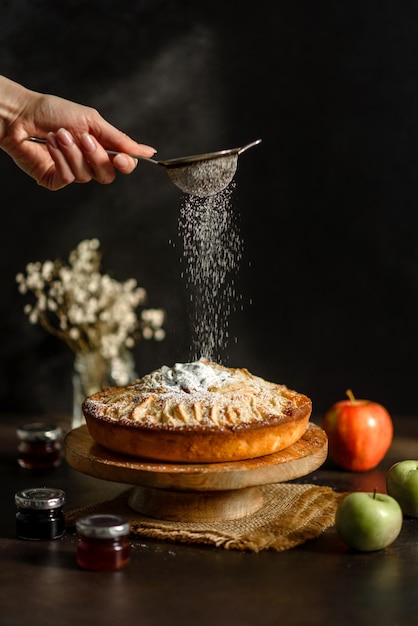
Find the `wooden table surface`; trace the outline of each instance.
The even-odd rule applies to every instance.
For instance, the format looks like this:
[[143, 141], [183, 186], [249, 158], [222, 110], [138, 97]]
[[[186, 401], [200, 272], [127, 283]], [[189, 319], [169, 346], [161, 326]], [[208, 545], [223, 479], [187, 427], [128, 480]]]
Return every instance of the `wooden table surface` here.
[[[139, 624], [143, 626], [231, 626], [321, 626], [325, 624], [394, 626], [418, 624], [418, 520], [405, 519], [401, 533], [397, 540], [385, 550], [373, 553], [354, 553], [346, 548], [332, 527], [316, 539], [284, 552], [263, 551], [257, 554], [212, 547], [133, 539], [131, 543], [131, 556], [128, 565], [122, 571], [101, 573], [82, 571], [76, 564], [76, 535], [70, 530], [61, 539], [40, 542], [24, 541], [16, 537], [14, 495], [19, 489], [35, 486], [61, 487], [67, 494], [67, 510], [107, 499], [126, 489], [126, 484], [112, 482], [80, 473], [65, 462], [58, 468], [37, 473], [18, 467], [16, 427], [40, 416], [0, 415], [0, 492], [1, 499], [0, 534], [0, 626], [43, 626]], [[394, 418], [395, 438], [388, 454], [377, 469], [358, 474], [340, 471], [327, 461], [317, 470], [295, 481], [330, 486], [339, 491], [384, 491], [386, 471], [394, 461], [418, 458], [418, 417]], [[59, 416], [46, 416], [51, 419], [66, 426], [66, 420]]]

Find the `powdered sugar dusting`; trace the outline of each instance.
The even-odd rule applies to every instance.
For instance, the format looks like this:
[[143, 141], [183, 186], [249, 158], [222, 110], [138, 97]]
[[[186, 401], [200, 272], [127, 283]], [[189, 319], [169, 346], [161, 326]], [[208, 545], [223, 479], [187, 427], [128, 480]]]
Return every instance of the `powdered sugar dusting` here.
[[171, 368], [164, 366], [161, 369], [161, 376], [163, 384], [167, 386], [170, 391], [184, 391], [188, 392], [195, 391], [206, 391], [209, 387], [222, 385], [231, 380], [232, 376], [229, 372], [215, 369], [201, 360], [189, 363], [177, 363]]
[[136, 422], [143, 426], [167, 428], [180, 428], [206, 425], [212, 428], [222, 428], [258, 422], [273, 418], [284, 417], [284, 409], [295, 394], [282, 385], [275, 384], [253, 375], [244, 369], [227, 368], [213, 362], [203, 359], [196, 362], [176, 364], [172, 367], [164, 366], [123, 388], [110, 388], [100, 393], [100, 400], [94, 396], [85, 401], [85, 408], [89, 411], [126, 424]]

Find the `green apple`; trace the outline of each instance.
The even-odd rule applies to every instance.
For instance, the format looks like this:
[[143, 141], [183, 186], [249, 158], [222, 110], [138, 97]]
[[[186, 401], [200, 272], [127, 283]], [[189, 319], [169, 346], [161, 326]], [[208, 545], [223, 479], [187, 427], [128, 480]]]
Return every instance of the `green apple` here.
[[380, 550], [390, 545], [398, 536], [402, 528], [403, 518], [402, 510], [397, 500], [387, 494], [377, 493], [375, 489], [374, 493], [358, 492], [351, 493], [344, 498], [337, 507], [335, 522], [337, 532], [341, 539], [352, 549], [364, 552]]
[[386, 489], [388, 494], [397, 500], [402, 510], [404, 515], [412, 517], [418, 517], [418, 460], [403, 460], [392, 465], [389, 469], [386, 476]]

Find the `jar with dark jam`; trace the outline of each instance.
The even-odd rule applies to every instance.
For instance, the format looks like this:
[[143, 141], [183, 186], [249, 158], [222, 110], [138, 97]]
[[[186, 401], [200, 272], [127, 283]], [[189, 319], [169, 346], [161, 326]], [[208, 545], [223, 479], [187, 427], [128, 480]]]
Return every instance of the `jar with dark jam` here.
[[66, 498], [64, 491], [59, 489], [42, 487], [43, 488], [30, 488], [19, 491], [15, 495], [15, 503], [17, 508], [16, 521], [16, 531], [19, 538], [30, 540], [46, 540], [60, 538], [65, 532], [65, 517], [63, 508]]
[[77, 563], [81, 568], [92, 571], [101, 571], [118, 570], [122, 568], [128, 563], [130, 550], [129, 539], [130, 523], [126, 517], [112, 514], [94, 514], [76, 520], [76, 529], [78, 534], [77, 545]]
[[18, 446], [17, 450], [18, 456], [18, 462], [21, 467], [28, 469], [45, 469], [57, 467], [61, 464], [62, 458], [62, 429], [54, 424], [39, 422], [28, 423], [17, 428]]

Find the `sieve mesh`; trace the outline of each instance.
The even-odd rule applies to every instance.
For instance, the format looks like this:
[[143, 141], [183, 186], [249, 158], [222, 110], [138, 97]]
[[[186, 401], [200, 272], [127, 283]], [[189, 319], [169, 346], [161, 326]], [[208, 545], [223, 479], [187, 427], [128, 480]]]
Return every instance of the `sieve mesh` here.
[[167, 172], [173, 183], [185, 193], [201, 197], [205, 197], [213, 195], [226, 188], [233, 178], [236, 171], [238, 155], [236, 154], [198, 161], [184, 165], [170, 166], [166, 165]]

